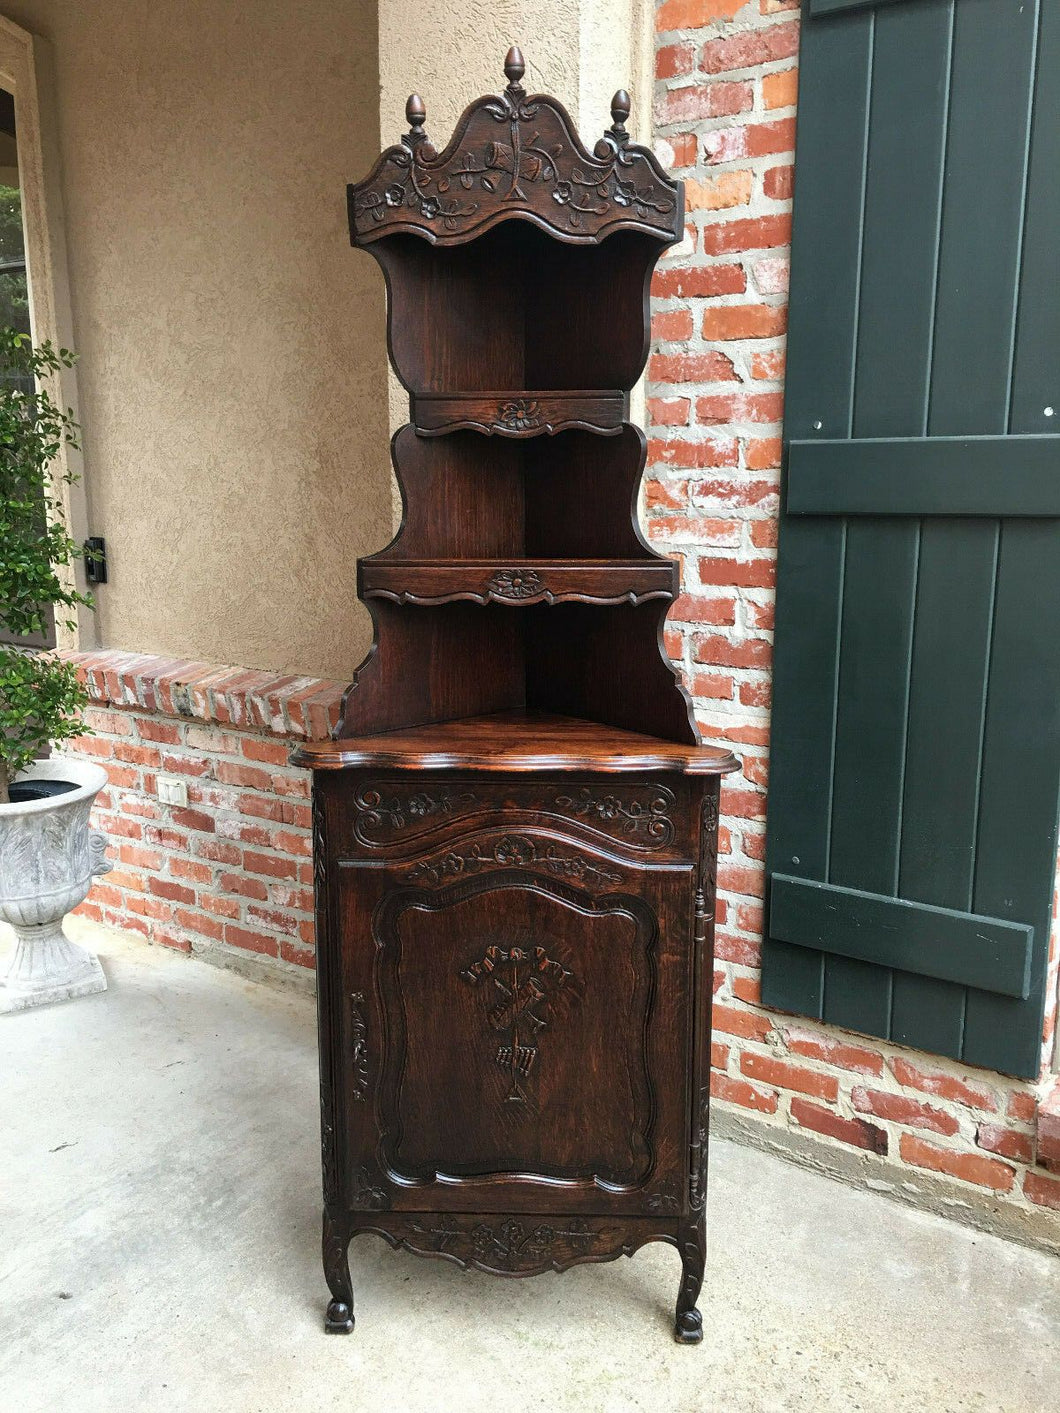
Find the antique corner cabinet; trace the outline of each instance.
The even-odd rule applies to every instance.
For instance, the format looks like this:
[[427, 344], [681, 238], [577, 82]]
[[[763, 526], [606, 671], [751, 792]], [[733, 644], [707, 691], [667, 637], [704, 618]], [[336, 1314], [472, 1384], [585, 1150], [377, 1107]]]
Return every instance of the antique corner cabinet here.
[[629, 1254], [652, 1239], [677, 1245], [683, 1265], [674, 1332], [683, 1343], [701, 1338], [710, 1010], [719, 777], [736, 765], [729, 752], [700, 746], [687, 699], [661, 649], [662, 621], [677, 592], [677, 566], [652, 552], [637, 530], [636, 499], [646, 453], [642, 432], [624, 419], [648, 350], [648, 284], [657, 259], [682, 233], [682, 192], [648, 152], [627, 142], [628, 96], [615, 94], [612, 126], [588, 153], [559, 102], [523, 91], [521, 54], [508, 53], [505, 92], [473, 102], [441, 154], [427, 140], [421, 99], [408, 100], [409, 131], [348, 194], [352, 243], [373, 253], [387, 278], [390, 358], [410, 397], [410, 421], [393, 438], [393, 459], [404, 497], [405, 521], [391, 546], [359, 563], [359, 594], [374, 617], [377, 641], [348, 692], [334, 739], [301, 748], [295, 758], [314, 769], [325, 1273], [331, 1293], [326, 1329], [353, 1329], [348, 1243], [359, 1232], [376, 1232], [394, 1246], [506, 1275], [526, 1275]]

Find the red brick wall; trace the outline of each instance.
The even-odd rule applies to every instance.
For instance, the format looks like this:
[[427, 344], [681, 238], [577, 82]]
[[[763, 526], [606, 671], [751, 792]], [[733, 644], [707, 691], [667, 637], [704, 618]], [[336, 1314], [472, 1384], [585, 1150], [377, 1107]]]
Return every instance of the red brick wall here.
[[[274, 959], [278, 965], [314, 966], [313, 883], [309, 772], [288, 765], [289, 750], [301, 738], [325, 738], [337, 719], [341, 685], [309, 678], [291, 678], [117, 652], [72, 655], [81, 663], [93, 701], [85, 717], [94, 734], [79, 739], [73, 749], [105, 766], [110, 783], [98, 800], [93, 822], [111, 838], [112, 871], [97, 883], [78, 913], [186, 951], [213, 946]], [[188, 807], [165, 805], [158, 800], [158, 775], [176, 777], [187, 784]]]
[[759, 998], [772, 635], [799, 19], [798, 0], [667, 0], [657, 8], [655, 127], [658, 155], [686, 182], [686, 239], [661, 265], [653, 286], [653, 349], [648, 368], [649, 468], [645, 489], [646, 519], [655, 544], [682, 560], [684, 592], [668, 622], [667, 645], [692, 690], [705, 736], [730, 741], [742, 759], [743, 775], [723, 790], [712, 1087], [718, 1106], [776, 1129], [810, 1134], [827, 1145], [955, 1179], [975, 1202], [999, 1193], [1021, 1206], [1060, 1207], [1060, 1187], [1046, 1134], [1036, 1155], [1036, 1088], [1030, 1085], [762, 1009]]

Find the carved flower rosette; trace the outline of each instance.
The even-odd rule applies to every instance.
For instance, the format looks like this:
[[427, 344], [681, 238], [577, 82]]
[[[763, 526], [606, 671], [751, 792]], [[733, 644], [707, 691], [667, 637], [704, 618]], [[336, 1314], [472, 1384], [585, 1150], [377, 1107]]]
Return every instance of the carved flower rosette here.
[[605, 136], [591, 155], [581, 144], [563, 107], [547, 96], [527, 96], [519, 85], [510, 85], [503, 95], [479, 100], [466, 111], [449, 146], [440, 155], [417, 133], [403, 137], [400, 145], [386, 149], [368, 179], [349, 188], [350, 233], [357, 242], [368, 242], [394, 229], [413, 230], [431, 240], [463, 240], [508, 217], [524, 214], [568, 240], [595, 240], [613, 227], [636, 228], [672, 242], [681, 236], [680, 189], [667, 178], [649, 151]]

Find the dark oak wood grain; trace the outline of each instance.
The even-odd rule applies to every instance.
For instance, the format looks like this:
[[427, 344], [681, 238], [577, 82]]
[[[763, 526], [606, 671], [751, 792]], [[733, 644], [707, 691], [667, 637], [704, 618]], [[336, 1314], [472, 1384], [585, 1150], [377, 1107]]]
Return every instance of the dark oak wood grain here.
[[340, 1334], [354, 1328], [348, 1243], [366, 1231], [402, 1248], [510, 1277], [613, 1259], [655, 1239], [673, 1244], [683, 1263], [673, 1334], [683, 1343], [702, 1337], [697, 1301], [704, 1269], [710, 1015], [719, 777], [737, 765], [730, 751], [701, 745], [685, 692], [661, 645], [664, 617], [678, 590], [677, 565], [649, 548], [636, 522], [645, 437], [624, 419], [648, 350], [648, 285], [659, 254], [682, 233], [682, 192], [627, 135], [628, 94], [615, 94], [611, 126], [589, 154], [556, 101], [523, 93], [521, 54], [509, 52], [505, 94], [473, 103], [440, 156], [428, 140], [423, 100], [408, 100], [409, 132], [350, 193], [351, 238], [376, 256], [387, 283], [390, 360], [409, 395], [410, 419], [391, 444], [405, 514], [392, 544], [358, 564], [356, 589], [375, 619], [376, 642], [348, 690], [335, 739], [301, 746], [292, 758], [313, 769], [319, 988], [324, 1271], [332, 1297], [324, 1328]]

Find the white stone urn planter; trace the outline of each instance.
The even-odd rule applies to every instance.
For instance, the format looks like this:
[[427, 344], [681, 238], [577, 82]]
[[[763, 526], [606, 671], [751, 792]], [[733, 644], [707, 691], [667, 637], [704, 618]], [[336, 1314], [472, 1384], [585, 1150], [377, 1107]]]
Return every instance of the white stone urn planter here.
[[95, 876], [110, 871], [104, 856], [106, 836], [89, 828], [89, 814], [96, 796], [108, 779], [102, 767], [83, 760], [65, 759], [37, 762], [17, 777], [14, 787], [64, 782], [75, 787], [60, 793], [0, 804], [0, 919], [13, 926], [18, 941], [7, 975], [0, 987], [0, 1012], [11, 1012], [106, 990], [107, 982], [98, 958], [64, 936], [62, 918], [87, 896]]

